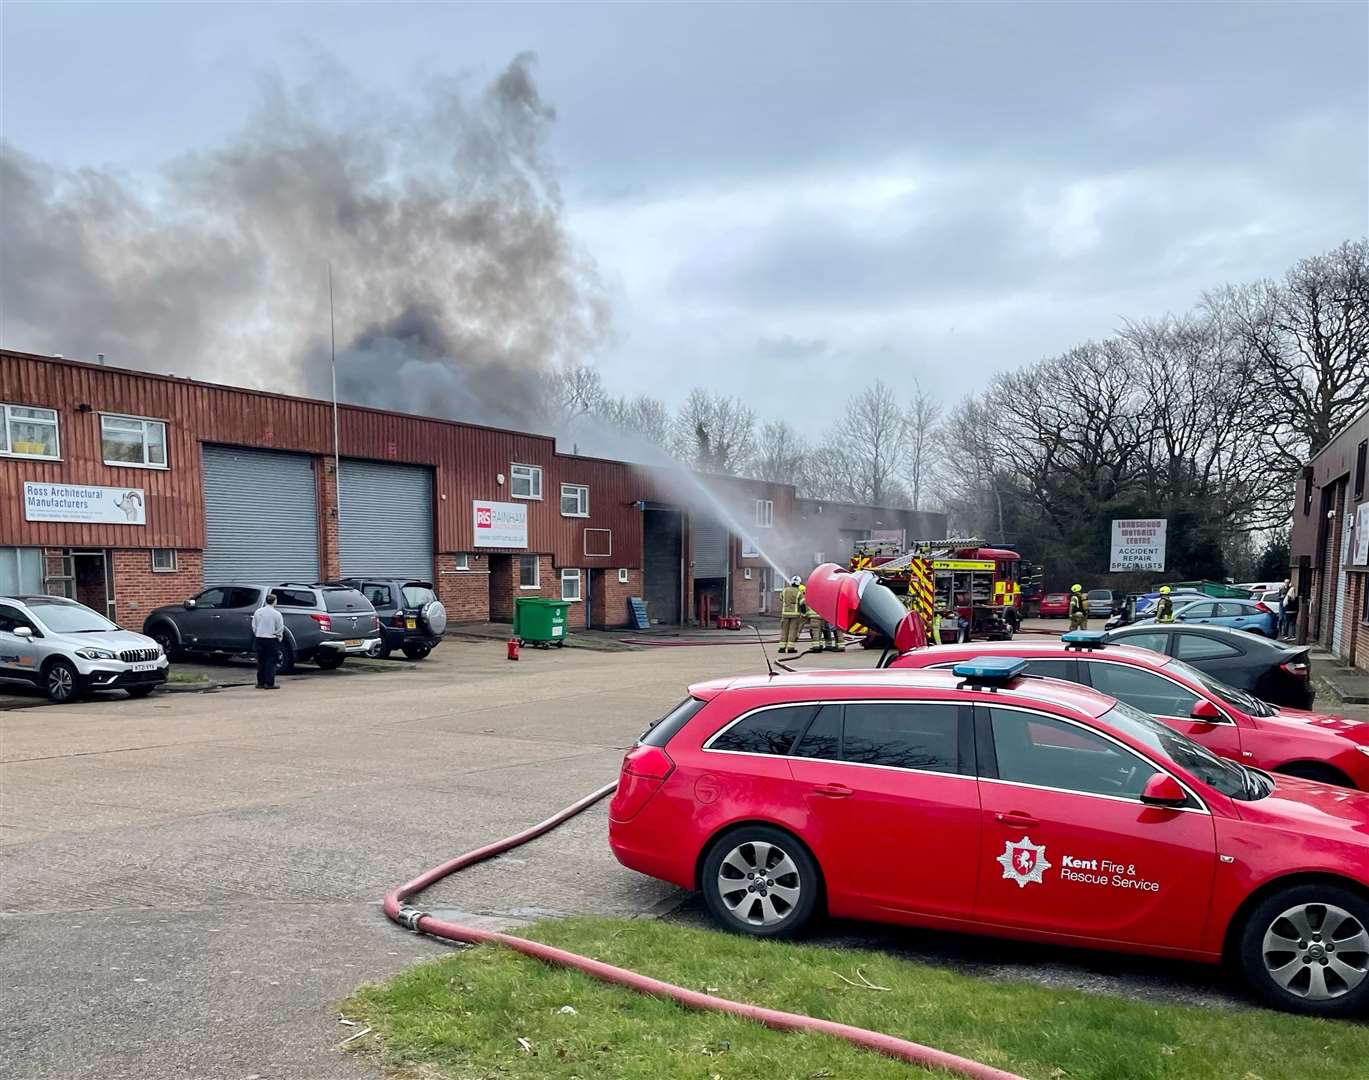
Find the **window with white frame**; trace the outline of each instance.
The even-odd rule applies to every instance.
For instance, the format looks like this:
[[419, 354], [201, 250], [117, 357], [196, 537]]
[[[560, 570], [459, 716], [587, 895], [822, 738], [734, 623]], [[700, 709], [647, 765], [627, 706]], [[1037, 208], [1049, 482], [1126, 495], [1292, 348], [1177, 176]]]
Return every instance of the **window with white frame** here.
[[756, 500], [755, 505], [756, 509], [755, 520], [756, 526], [760, 528], [773, 528], [773, 500]]
[[510, 468], [510, 493], [513, 498], [541, 500], [543, 496], [542, 491], [542, 471], [541, 467], [520, 464], [512, 464]]
[[535, 555], [520, 555], [519, 560], [519, 589], [540, 589], [540, 575], [539, 558]]
[[0, 408], [3, 418], [3, 430], [0, 434], [0, 451], [7, 455], [19, 457], [60, 459], [60, 447], [57, 412], [51, 409], [9, 404], [2, 404]]
[[157, 573], [168, 573], [175, 572], [177, 568], [176, 555], [175, 549], [155, 548], [151, 550], [151, 571]]
[[561, 574], [561, 599], [568, 601], [581, 601], [581, 571], [577, 569], [562, 569]]
[[461, 571], [470, 570], [470, 557], [469, 553], [457, 553], [455, 556], [455, 569]]
[[620, 568], [618, 571], [618, 580], [620, 584], [629, 584], [629, 570], [626, 568]]
[[101, 414], [102, 457], [105, 464], [150, 468], [167, 468], [166, 426], [164, 422], [135, 417], [107, 414]]
[[562, 483], [560, 487], [561, 515], [569, 517], [589, 517], [589, 489], [587, 485], [567, 484]]

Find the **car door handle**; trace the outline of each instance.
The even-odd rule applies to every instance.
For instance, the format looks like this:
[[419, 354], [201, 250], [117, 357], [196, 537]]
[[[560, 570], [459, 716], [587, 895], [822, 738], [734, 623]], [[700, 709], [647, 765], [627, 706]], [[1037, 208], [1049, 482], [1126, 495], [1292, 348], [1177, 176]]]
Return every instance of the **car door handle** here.
[[994, 817], [1001, 823], [1014, 827], [1034, 827], [1040, 824], [1039, 820], [1023, 812], [1017, 811], [998, 813]]
[[834, 798], [843, 798], [851, 796], [854, 792], [850, 787], [840, 784], [821, 784], [814, 787], [814, 792], [819, 795]]

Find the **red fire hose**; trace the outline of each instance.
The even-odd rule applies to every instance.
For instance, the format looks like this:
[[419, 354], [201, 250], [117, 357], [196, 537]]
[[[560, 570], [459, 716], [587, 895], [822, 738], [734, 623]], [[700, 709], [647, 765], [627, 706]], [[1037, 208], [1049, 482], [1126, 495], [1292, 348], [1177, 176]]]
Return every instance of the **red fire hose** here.
[[691, 990], [531, 940], [443, 921], [404, 902], [451, 874], [533, 840], [589, 808], [616, 790], [615, 782], [585, 796], [532, 827], [449, 860], [386, 894], [382, 906], [387, 917], [407, 929], [451, 941], [474, 944], [499, 944], [547, 963], [573, 968], [602, 981], [671, 1000], [696, 1009], [723, 1012], [779, 1030], [821, 1032], [875, 1052], [929, 1069], [939, 1069], [975, 1080], [1024, 1080], [1020, 1076], [887, 1034], [822, 1019], [750, 1005]]

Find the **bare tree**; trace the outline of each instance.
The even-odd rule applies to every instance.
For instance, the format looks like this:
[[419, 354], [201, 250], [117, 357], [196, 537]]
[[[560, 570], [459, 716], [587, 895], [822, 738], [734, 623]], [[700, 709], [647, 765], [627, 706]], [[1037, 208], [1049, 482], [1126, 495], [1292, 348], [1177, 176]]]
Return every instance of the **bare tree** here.
[[1247, 390], [1264, 398], [1272, 420], [1271, 442], [1290, 476], [1308, 455], [1321, 449], [1369, 400], [1369, 240], [1348, 241], [1329, 253], [1300, 260], [1279, 283], [1268, 281], [1220, 290], [1205, 297], [1205, 307], [1212, 317], [1233, 328], [1253, 355], [1252, 378]]
[[571, 364], [557, 371], [547, 383], [545, 411], [548, 417], [559, 429], [580, 417], [599, 415], [603, 413], [609, 400], [598, 370], [582, 364]]
[[908, 444], [906, 463], [906, 477], [909, 488], [911, 509], [916, 510], [922, 509], [922, 498], [936, 467], [940, 422], [943, 410], [941, 405], [914, 380], [914, 391], [907, 410]]
[[649, 442], [664, 449], [670, 442], [671, 419], [668, 409], [659, 400], [646, 395], [640, 395], [631, 399], [622, 398], [612, 399], [604, 405], [603, 416], [617, 428], [640, 436]]
[[910, 443], [910, 427], [907, 414], [888, 385], [879, 380], [850, 399], [836, 433], [836, 439], [846, 460], [852, 494], [856, 500], [874, 505], [884, 505], [907, 499], [907, 493], [897, 478], [905, 472]]
[[754, 478], [771, 482], [790, 483], [802, 489], [806, 487], [805, 479], [810, 463], [811, 449], [799, 433], [785, 421], [770, 421], [761, 430], [751, 474]]
[[671, 445], [677, 459], [701, 471], [738, 475], [746, 471], [754, 455], [756, 419], [754, 412], [738, 399], [715, 394], [696, 386], [676, 414], [672, 427]]

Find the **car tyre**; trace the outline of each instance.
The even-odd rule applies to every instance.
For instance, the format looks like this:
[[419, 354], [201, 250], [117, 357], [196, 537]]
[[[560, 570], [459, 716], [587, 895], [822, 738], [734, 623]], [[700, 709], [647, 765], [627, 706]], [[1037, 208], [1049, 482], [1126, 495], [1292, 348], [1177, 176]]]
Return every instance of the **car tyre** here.
[[1327, 1018], [1353, 1017], [1369, 1011], [1369, 897], [1333, 883], [1309, 883], [1280, 890], [1263, 899], [1247, 916], [1239, 940], [1238, 962], [1247, 984], [1266, 1003], [1282, 1010]]
[[277, 674], [291, 674], [295, 672], [296, 656], [291, 642], [283, 640], [280, 645], [278, 653]]
[[180, 651], [176, 634], [169, 626], [163, 624], [155, 627], [149, 635], [159, 646], [169, 661], [179, 659]]
[[375, 654], [379, 659], [389, 659], [393, 652], [392, 648], [389, 644], [382, 640], [380, 645]]
[[136, 686], [125, 689], [130, 698], [137, 699], [145, 698], [151, 694], [155, 688], [154, 686]]
[[76, 669], [65, 659], [58, 658], [51, 661], [43, 672], [43, 688], [49, 701], [54, 704], [63, 704], [71, 702], [80, 696], [78, 676]]
[[427, 657], [431, 651], [431, 647], [427, 645], [409, 644], [407, 643], [401, 646], [403, 652], [405, 656], [412, 660], [421, 660]]
[[817, 907], [821, 879], [815, 862], [804, 846], [790, 834], [770, 826], [756, 825], [731, 830], [715, 840], [703, 862], [701, 884], [706, 904], [715, 919], [728, 930], [754, 937], [778, 938], [793, 936], [811, 919]]
[[321, 670], [335, 670], [343, 664], [346, 658], [346, 653], [320, 649], [315, 658], [315, 662]]

